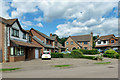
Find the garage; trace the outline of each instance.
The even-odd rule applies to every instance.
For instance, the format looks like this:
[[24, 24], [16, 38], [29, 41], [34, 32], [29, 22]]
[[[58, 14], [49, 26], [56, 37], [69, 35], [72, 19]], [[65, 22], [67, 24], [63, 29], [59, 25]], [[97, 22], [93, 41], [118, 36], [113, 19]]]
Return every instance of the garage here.
[[2, 63], [2, 50], [0, 50], [0, 63]]
[[35, 59], [38, 59], [39, 57], [39, 49], [35, 49]]

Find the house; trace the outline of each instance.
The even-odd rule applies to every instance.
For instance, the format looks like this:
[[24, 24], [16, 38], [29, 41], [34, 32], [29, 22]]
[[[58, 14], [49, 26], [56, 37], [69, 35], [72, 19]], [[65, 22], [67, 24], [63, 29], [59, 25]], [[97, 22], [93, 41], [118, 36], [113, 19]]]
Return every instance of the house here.
[[58, 43], [57, 36], [53, 36], [51, 33], [50, 36], [48, 36], [41, 32], [32, 28], [31, 29], [29, 32], [31, 33], [32, 37], [32, 41], [42, 47], [41, 51], [41, 55], [43, 51], [57, 52], [60, 52], [65, 50], [65, 46], [64, 48], [59, 42]]
[[101, 37], [97, 36], [99, 37], [95, 40], [96, 46], [95, 46], [99, 51], [103, 50], [101, 51], [109, 49], [118, 50], [120, 46], [119, 44], [118, 37], [114, 37], [116, 36], [113, 34], [110, 35], [100, 36]]
[[83, 35], [73, 36], [69, 36], [67, 40], [65, 42], [65, 48], [69, 51], [71, 51], [75, 49], [86, 49], [91, 50], [93, 46], [93, 34], [91, 31], [91, 34]]
[[23, 29], [22, 28], [18, 20], [19, 19], [5, 19], [1, 17], [0, 18], [0, 39], [1, 37], [0, 42], [0, 61], [3, 62], [11, 62], [20, 61], [29, 60], [37, 58], [41, 57], [40, 56], [41, 47], [40, 46], [36, 44], [31, 41], [32, 39], [30, 35], [30, 33]]

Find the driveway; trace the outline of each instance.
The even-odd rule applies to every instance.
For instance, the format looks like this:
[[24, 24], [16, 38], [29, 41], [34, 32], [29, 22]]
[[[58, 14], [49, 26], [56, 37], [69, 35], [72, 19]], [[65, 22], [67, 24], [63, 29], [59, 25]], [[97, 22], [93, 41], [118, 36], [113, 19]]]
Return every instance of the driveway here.
[[[118, 60], [116, 59], [105, 58], [103, 62], [112, 62], [109, 64], [95, 64], [93, 63], [100, 62], [100, 61], [91, 60], [85, 59], [80, 59], [64, 58], [54, 58], [51, 60], [40, 60], [42, 59], [27, 61], [15, 62], [7, 63], [3, 63], [3, 68], [22, 68], [19, 70], [13, 71], [3, 72], [2, 76], [4, 77], [2, 78], [117, 78], [118, 76]], [[52, 66], [54, 65], [67, 65], [65, 64], [70, 65], [71, 65], [71, 66], [67, 68], [58, 68]]]

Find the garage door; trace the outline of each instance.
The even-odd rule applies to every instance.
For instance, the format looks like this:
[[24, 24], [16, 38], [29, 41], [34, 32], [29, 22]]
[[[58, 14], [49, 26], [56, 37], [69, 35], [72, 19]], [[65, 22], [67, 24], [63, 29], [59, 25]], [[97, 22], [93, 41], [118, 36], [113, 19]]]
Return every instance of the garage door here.
[[37, 49], [35, 49], [35, 59], [38, 59], [39, 57], [39, 50]]
[[2, 50], [0, 50], [0, 64], [2, 61]]

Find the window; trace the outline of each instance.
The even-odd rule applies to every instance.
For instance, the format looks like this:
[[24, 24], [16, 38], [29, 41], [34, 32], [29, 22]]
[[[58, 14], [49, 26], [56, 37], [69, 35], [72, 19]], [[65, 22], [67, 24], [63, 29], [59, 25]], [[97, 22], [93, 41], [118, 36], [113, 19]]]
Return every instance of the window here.
[[26, 33], [23, 33], [23, 39], [26, 39]]
[[14, 29], [13, 27], [12, 30], [12, 36], [17, 37], [19, 37], [19, 30]]
[[14, 48], [12, 46], [10, 50], [11, 50], [11, 55], [14, 55]]
[[29, 42], [32, 42], [31, 36], [29, 36]]
[[73, 41], [71, 41], [71, 45], [73, 45]]
[[45, 41], [48, 43], [48, 40]]
[[98, 44], [101, 44], [101, 41], [98, 41]]
[[76, 48], [79, 49], [79, 48], [80, 47]]
[[87, 40], [86, 42], [85, 40], [84, 44], [88, 44]]
[[114, 40], [111, 40], [111, 43], [114, 43]]
[[11, 56], [23, 56], [24, 54], [24, 48], [20, 47], [11, 47]]
[[106, 42], [104, 39], [103, 43], [105, 44]]
[[69, 43], [70, 42], [66, 42], [67, 46]]
[[52, 44], [52, 41], [50, 41], [50, 44]]
[[87, 47], [84, 47], [85, 50], [87, 50]]
[[57, 42], [55, 42], [55, 46], [57, 46]]

